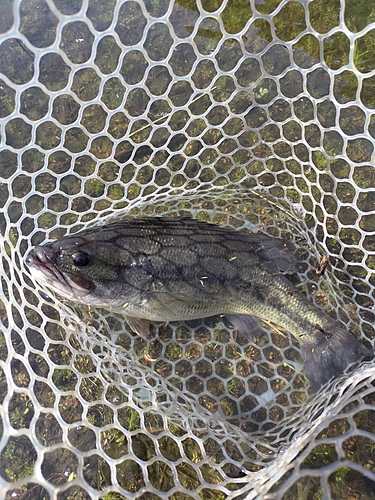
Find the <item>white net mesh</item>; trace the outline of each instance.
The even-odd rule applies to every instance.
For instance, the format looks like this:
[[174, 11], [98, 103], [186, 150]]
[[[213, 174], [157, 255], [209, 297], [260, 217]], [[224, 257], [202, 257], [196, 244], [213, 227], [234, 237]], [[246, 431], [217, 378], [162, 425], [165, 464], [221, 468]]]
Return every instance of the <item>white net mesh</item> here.
[[[1, 133], [0, 170], [1, 282], [0, 391], [0, 498], [12, 499], [233, 499], [374, 498], [375, 482], [375, 367], [367, 362], [313, 396], [308, 389], [298, 344], [285, 333], [269, 329], [254, 343], [249, 343], [221, 318], [159, 326], [158, 336], [146, 343], [130, 331], [123, 318], [101, 310], [83, 309], [45, 295], [31, 279], [22, 259], [34, 245], [86, 227], [89, 222], [124, 214], [189, 215], [235, 228], [257, 229], [292, 239], [301, 246], [306, 264], [299, 275], [301, 287], [317, 305], [339, 319], [359, 338], [374, 340], [375, 244], [374, 188], [375, 4], [365, 1], [208, 0], [129, 0], [3, 0], [0, 4], [0, 102]], [[320, 279], [313, 270], [321, 254], [329, 256], [330, 268]]]

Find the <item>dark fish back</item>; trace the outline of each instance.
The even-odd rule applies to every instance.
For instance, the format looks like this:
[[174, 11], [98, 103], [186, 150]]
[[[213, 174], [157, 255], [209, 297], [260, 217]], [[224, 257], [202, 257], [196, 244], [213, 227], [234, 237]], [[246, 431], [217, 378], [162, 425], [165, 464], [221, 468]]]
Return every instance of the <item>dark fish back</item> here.
[[[163, 252], [164, 258], [169, 254], [178, 255], [179, 259], [188, 260], [198, 256], [211, 256], [216, 258], [227, 257], [233, 262], [238, 257], [237, 252], [245, 252], [249, 255], [247, 261], [250, 265], [258, 261], [266, 264], [272, 268], [272, 272], [296, 272], [298, 268], [298, 259], [295, 252], [295, 245], [290, 241], [270, 237], [264, 234], [230, 230], [216, 225], [188, 218], [174, 219], [159, 217], [148, 218], [126, 219], [102, 227], [99, 234], [97, 228], [85, 232], [86, 239], [99, 240], [112, 243], [121, 248], [135, 253], [140, 252], [150, 255]], [[249, 258], [251, 254], [257, 257], [253, 263]]]

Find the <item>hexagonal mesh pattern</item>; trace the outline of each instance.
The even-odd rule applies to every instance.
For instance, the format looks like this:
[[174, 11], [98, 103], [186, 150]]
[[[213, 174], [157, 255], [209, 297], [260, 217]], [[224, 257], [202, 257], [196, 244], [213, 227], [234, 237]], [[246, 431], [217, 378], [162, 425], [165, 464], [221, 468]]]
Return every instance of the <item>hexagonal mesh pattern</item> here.
[[[231, 227], [258, 230], [292, 239], [302, 250], [301, 287], [317, 305], [344, 322], [353, 333], [369, 341], [374, 339], [375, 248], [374, 171], [375, 103], [375, 7], [368, 1], [200, 0], [21, 0], [6, 0], [0, 4], [0, 107], [1, 129], [0, 172], [1, 278], [0, 391], [0, 498], [189, 500], [263, 498], [373, 498], [375, 475], [375, 367], [367, 362], [313, 396], [306, 381], [298, 344], [287, 333], [268, 328], [255, 343], [250, 343], [221, 318], [156, 326], [159, 334], [147, 342], [133, 335], [123, 318], [101, 310], [79, 308], [46, 294], [32, 281], [23, 260], [32, 246], [77, 230], [97, 221], [127, 214], [190, 216]], [[330, 266], [323, 278], [313, 270], [322, 254], [328, 255]]]

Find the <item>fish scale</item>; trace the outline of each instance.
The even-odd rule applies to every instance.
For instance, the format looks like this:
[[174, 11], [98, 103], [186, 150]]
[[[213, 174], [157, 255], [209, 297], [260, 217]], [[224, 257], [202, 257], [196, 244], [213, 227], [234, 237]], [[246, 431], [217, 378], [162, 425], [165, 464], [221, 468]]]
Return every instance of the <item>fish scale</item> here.
[[190, 219], [176, 219], [150, 218], [128, 219], [84, 231], [35, 248], [35, 252], [27, 257], [26, 262], [32, 272], [39, 281], [71, 300], [79, 303], [102, 307], [123, 314], [134, 331], [145, 338], [149, 335], [151, 323], [189, 320], [224, 314], [242, 334], [251, 340], [261, 332], [260, 320], [269, 321], [286, 329], [299, 341], [309, 381], [314, 390], [343, 371], [347, 366], [365, 356], [373, 356], [373, 350], [361, 343], [339, 323], [306, 299], [282, 273], [293, 267], [293, 252], [288, 242], [261, 234], [229, 230], [218, 226]]

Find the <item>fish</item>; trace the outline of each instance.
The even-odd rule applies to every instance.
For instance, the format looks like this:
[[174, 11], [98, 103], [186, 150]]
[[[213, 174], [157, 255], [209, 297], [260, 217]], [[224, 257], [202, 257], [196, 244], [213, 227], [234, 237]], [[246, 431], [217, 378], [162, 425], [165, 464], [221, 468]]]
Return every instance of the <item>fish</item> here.
[[99, 307], [124, 315], [131, 329], [144, 338], [148, 338], [153, 323], [195, 320], [218, 315], [226, 316], [235, 328], [252, 341], [263, 332], [262, 321], [270, 322], [290, 332], [299, 342], [307, 376], [313, 392], [343, 372], [347, 366], [366, 356], [374, 356], [373, 348], [361, 342], [341, 324], [311, 302], [292, 282], [289, 275], [295, 271], [296, 260], [292, 242], [262, 234], [230, 229], [189, 218], [141, 217], [120, 220], [84, 230], [35, 247], [25, 260], [32, 276], [39, 282], [59, 295], [76, 303]]

